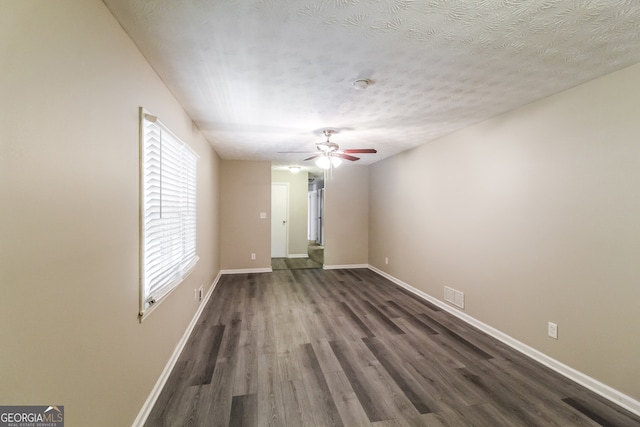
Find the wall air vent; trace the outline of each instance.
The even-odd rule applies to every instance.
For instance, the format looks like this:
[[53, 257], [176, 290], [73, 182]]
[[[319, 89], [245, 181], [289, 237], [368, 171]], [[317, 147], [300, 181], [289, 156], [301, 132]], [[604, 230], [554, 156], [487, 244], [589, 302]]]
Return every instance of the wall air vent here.
[[445, 300], [450, 303], [463, 309], [464, 309], [464, 293], [449, 287], [445, 286], [444, 288]]

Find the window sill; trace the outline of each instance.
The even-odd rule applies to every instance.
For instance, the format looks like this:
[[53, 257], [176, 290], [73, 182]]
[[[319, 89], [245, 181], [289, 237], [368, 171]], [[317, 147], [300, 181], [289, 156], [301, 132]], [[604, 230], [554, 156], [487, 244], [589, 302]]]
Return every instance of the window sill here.
[[200, 258], [196, 255], [194, 259], [188, 264], [182, 276], [169, 285], [169, 290], [156, 300], [156, 302], [145, 309], [140, 311], [138, 316], [139, 320], [139, 323], [142, 323], [162, 302], [166, 300], [168, 296], [172, 294], [189, 276], [194, 270], [196, 265]]

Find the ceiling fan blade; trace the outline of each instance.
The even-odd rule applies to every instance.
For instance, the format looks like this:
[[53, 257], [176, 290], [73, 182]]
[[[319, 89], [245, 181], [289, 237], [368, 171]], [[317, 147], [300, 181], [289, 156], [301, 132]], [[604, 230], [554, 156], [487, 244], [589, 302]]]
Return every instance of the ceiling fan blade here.
[[312, 160], [323, 156], [325, 155], [322, 153], [318, 153], [320, 154], [317, 154], [313, 156], [309, 157], [305, 159], [302, 160], [304, 161]]
[[369, 153], [374, 154], [372, 153], [377, 153], [377, 150], [373, 149], [346, 149], [341, 151], [348, 154]]
[[359, 160], [359, 157], [352, 156], [347, 154], [340, 153], [336, 153], [332, 155], [335, 157], [337, 157], [348, 160], [353, 161]]

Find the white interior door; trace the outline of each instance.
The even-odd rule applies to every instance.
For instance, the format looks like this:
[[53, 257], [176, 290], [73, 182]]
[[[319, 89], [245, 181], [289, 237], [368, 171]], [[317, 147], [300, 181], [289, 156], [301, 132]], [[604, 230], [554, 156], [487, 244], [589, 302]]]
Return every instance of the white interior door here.
[[288, 214], [289, 188], [287, 183], [272, 183], [271, 208], [271, 258], [281, 258], [287, 256], [288, 224]]

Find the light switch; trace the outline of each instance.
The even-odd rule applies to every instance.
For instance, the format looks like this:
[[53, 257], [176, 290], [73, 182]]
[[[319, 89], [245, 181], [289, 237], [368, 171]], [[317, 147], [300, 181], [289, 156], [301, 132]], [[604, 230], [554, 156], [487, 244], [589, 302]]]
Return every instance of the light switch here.
[[267, 213], [265, 212], [260, 212], [260, 219], [266, 219], [267, 217]]

